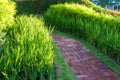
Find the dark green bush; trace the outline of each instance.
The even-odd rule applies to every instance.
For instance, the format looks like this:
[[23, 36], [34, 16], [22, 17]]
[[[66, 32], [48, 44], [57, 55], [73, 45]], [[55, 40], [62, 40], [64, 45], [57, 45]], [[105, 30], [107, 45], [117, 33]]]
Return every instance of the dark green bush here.
[[15, 3], [13, 2], [9, 2], [7, 0], [3, 1], [0, 1], [0, 29], [3, 29], [4, 28], [5, 30], [6, 26], [11, 26], [13, 24], [14, 20], [14, 14], [16, 13], [15, 8]]
[[120, 19], [119, 17], [117, 18], [110, 15], [106, 15], [98, 13], [91, 8], [86, 7], [82, 5], [74, 4], [59, 4], [57, 5], [53, 5], [49, 8], [45, 14], [45, 19], [48, 24], [51, 24], [56, 26], [55, 28], [62, 31], [67, 32], [74, 35], [79, 37], [89, 42], [97, 47], [103, 52], [117, 59], [118, 61], [120, 58]]
[[46, 11], [44, 10], [48, 10], [47, 9], [51, 4], [55, 4], [67, 2], [77, 2], [78, 3], [82, 1], [80, 0], [35, 0], [34, 4], [34, 8], [36, 9], [34, 9], [36, 13], [40, 13]]
[[18, 1], [16, 2], [17, 6], [17, 12], [18, 16], [20, 14], [25, 14], [29, 15], [35, 13], [34, 10], [34, 2], [32, 1]]
[[53, 67], [53, 60], [54, 56], [53, 52], [52, 48], [53, 49], [52, 39], [51, 39], [49, 31], [46, 29], [43, 21], [42, 18], [37, 19], [39, 18], [32, 16], [28, 17], [26, 16], [18, 16], [16, 17], [14, 25], [10, 28], [9, 28], [7, 33], [5, 37], [5, 42], [3, 47], [0, 47], [0, 49], [3, 48], [3, 51], [0, 53], [2, 54], [0, 57], [0, 80], [54, 80], [53, 73], [54, 68]]

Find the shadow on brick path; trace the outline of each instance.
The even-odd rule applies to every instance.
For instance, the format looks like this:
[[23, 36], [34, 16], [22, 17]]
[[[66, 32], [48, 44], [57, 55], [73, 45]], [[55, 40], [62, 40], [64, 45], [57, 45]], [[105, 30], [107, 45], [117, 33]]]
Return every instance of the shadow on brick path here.
[[120, 77], [119, 77], [110, 69], [98, 59], [87, 49], [82, 45], [78, 42], [72, 39], [60, 36], [61, 35], [52, 35], [56, 45], [57, 45], [61, 52], [64, 58], [69, 65], [72, 69], [73, 71], [76, 75], [78, 79], [79, 80], [120, 80]]

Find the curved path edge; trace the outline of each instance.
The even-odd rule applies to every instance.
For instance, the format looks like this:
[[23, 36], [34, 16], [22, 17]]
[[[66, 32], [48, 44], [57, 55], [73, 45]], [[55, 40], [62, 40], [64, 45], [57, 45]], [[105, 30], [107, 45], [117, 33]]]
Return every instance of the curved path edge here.
[[62, 36], [53, 34], [52, 36], [56, 45], [57, 45], [61, 52], [64, 58], [69, 65], [72, 69], [73, 71], [76, 75], [78, 79], [79, 80], [120, 80], [120, 76], [117, 76], [114, 72], [98, 59], [92, 54], [92, 52], [86, 48], [80, 43], [75, 40], [69, 38], [63, 37]]

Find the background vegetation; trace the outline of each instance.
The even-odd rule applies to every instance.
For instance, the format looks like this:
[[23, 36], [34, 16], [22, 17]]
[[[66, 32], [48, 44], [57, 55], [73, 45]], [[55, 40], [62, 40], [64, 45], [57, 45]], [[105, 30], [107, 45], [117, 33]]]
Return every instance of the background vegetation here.
[[16, 6], [17, 11], [17, 15], [23, 15], [21, 14], [27, 15], [34, 14], [35, 13], [34, 6], [34, 2], [32, 1], [18, 1], [20, 2], [16, 2], [17, 8]]
[[[82, 4], [90, 8], [92, 8], [96, 11], [100, 13], [109, 14], [117, 16], [120, 16], [120, 12], [111, 10], [108, 10], [104, 8], [98, 6], [94, 4], [89, 0], [35, 0], [34, 5], [34, 12], [37, 13], [43, 13], [46, 9], [47, 11], [47, 8], [51, 7], [49, 6], [53, 4], [66, 3], [64, 2], [71, 3], [77, 3]], [[103, 1], [105, 2], [107, 0]]]
[[35, 0], [34, 4], [35, 12], [38, 13], [45, 12], [43, 11], [47, 10], [48, 7], [53, 4], [57, 4], [67, 2], [80, 2], [82, 0]]

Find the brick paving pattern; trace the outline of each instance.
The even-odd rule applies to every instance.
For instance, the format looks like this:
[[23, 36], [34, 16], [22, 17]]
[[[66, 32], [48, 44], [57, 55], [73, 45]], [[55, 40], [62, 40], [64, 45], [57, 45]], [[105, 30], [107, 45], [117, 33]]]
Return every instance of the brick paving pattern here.
[[120, 77], [119, 77], [110, 69], [98, 59], [87, 49], [81, 44], [78, 42], [72, 39], [60, 36], [61, 35], [52, 35], [54, 40], [56, 44], [60, 50], [63, 56], [69, 65], [72, 69], [73, 71], [76, 75], [78, 79], [79, 80], [120, 80]]

